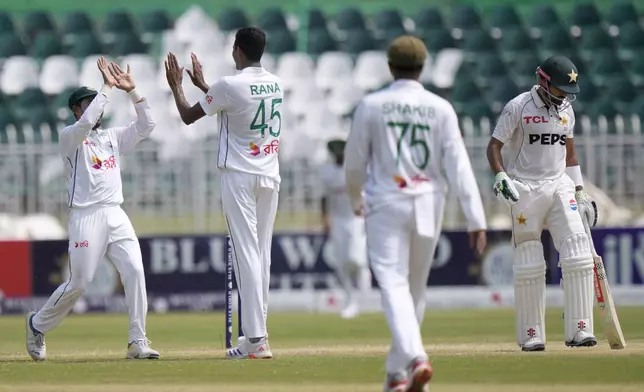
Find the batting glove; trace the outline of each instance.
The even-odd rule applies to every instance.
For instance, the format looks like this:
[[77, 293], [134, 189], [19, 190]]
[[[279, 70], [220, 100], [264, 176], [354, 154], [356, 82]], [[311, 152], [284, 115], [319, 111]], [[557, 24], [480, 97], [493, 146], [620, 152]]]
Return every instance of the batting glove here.
[[497, 198], [507, 205], [512, 206], [518, 202], [519, 198], [519, 194], [513, 182], [505, 172], [500, 172], [495, 176], [495, 180], [493, 190]]
[[575, 198], [577, 201], [578, 206], [578, 210], [583, 219], [588, 223], [591, 228], [595, 226], [597, 222], [598, 213], [596, 203], [583, 189], [575, 192]]

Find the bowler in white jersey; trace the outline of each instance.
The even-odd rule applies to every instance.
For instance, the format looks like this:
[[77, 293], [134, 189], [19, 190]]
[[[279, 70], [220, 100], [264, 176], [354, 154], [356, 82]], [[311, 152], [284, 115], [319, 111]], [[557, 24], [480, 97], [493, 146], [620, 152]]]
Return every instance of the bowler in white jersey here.
[[461, 134], [456, 113], [449, 102], [427, 90], [418, 82], [428, 51], [422, 41], [412, 36], [402, 36], [393, 41], [388, 50], [389, 66], [395, 81], [387, 88], [366, 96], [356, 109], [350, 134], [347, 142], [345, 167], [348, 192], [354, 211], [365, 216], [370, 267], [380, 287], [383, 306], [392, 336], [391, 348], [386, 363], [385, 392], [422, 391], [434, 374], [423, 344], [420, 329], [425, 309], [427, 282], [437, 242], [440, 235], [448, 183], [457, 195], [468, 222], [471, 245], [482, 253], [486, 244], [486, 221], [480, 194]]
[[345, 294], [345, 301], [340, 317], [349, 319], [356, 317], [359, 313], [359, 296], [369, 290], [371, 286], [371, 276], [367, 263], [367, 255], [365, 225], [364, 218], [353, 213], [350, 201], [347, 194], [344, 167], [344, 157], [346, 141], [344, 136], [331, 137], [327, 144], [332, 161], [322, 166], [320, 176], [323, 192], [321, 206], [323, 227], [332, 251], [332, 263], [337, 275], [339, 283]]
[[570, 103], [579, 91], [577, 67], [565, 56], [554, 56], [545, 60], [536, 70], [538, 85], [507, 103], [494, 130], [487, 152], [490, 166], [495, 175], [494, 191], [499, 199], [508, 205], [513, 222], [512, 237], [514, 248], [514, 286], [516, 314], [516, 341], [523, 351], [544, 351], [546, 339], [545, 312], [545, 280], [546, 266], [541, 239], [542, 228], [548, 228], [560, 257], [563, 279], [564, 294], [565, 344], [569, 346], [594, 346], [597, 342], [593, 330], [593, 260], [582, 219], [586, 219], [590, 227], [595, 225], [597, 217], [596, 205], [583, 189], [583, 179], [574, 148], [575, 115]]
[[[149, 347], [145, 329], [148, 306], [143, 263], [139, 243], [130, 220], [120, 206], [123, 201], [120, 155], [133, 150], [138, 143], [150, 135], [155, 126], [147, 101], [138, 94], [128, 66], [124, 73], [118, 65], [99, 58], [98, 67], [105, 83], [99, 91], [84, 87], [77, 88], [69, 98], [68, 104], [77, 121], [60, 132], [60, 150], [67, 173], [69, 217], [69, 278], [53, 294], [39, 311], [30, 313], [27, 320], [27, 350], [34, 360], [46, 359], [45, 334], [54, 329], [72, 309], [77, 300], [82, 296], [86, 287], [92, 280], [99, 263], [107, 255], [119, 272], [124, 289], [130, 320], [127, 359], [159, 359], [159, 353]], [[137, 116], [136, 120], [124, 127], [100, 129], [103, 113], [108, 102], [108, 95], [114, 86], [128, 93], [134, 105]]]
[[190, 124], [205, 116], [218, 116], [220, 133], [218, 166], [222, 171], [221, 182], [223, 210], [231, 239], [234, 271], [243, 305], [241, 315], [245, 339], [236, 347], [227, 351], [226, 356], [235, 359], [240, 358], [263, 359], [272, 358], [267, 338], [266, 322], [270, 274], [272, 235], [277, 208], [280, 182], [278, 154], [282, 121], [280, 109], [283, 99], [283, 89], [280, 79], [263, 68], [261, 63], [266, 37], [262, 30], [250, 27], [241, 29], [237, 32], [233, 50], [233, 57], [239, 73], [234, 76], [223, 77], [210, 87], [205, 83], [199, 62], [193, 54], [193, 69], [189, 74], [194, 84], [205, 93], [203, 100], [191, 107], [186, 100], [181, 87], [183, 68], [179, 67], [176, 57], [170, 53], [166, 65], [166, 75], [182, 119], [186, 124]]

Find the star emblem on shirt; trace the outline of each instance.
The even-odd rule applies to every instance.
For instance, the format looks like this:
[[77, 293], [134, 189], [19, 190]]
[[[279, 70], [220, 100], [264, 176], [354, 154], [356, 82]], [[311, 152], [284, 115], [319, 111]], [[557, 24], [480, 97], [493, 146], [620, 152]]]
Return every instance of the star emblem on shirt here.
[[567, 117], [566, 116], [562, 116], [561, 121], [561, 125], [566, 126], [568, 123]]
[[578, 73], [576, 73], [574, 69], [570, 71], [572, 72], [567, 74], [568, 75], [570, 79], [569, 78], [569, 83], [576, 83], [577, 81]]
[[524, 217], [522, 213], [516, 218], [516, 219], [519, 225], [525, 225], [527, 221], [527, 218]]

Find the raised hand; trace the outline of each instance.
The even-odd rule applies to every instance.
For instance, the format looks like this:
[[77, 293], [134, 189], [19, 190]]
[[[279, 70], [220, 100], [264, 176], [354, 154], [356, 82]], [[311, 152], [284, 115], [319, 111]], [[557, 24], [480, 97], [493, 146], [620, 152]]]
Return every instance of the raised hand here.
[[176, 57], [173, 53], [168, 53], [167, 59], [165, 62], [166, 77], [169, 85], [172, 91], [174, 91], [181, 87], [184, 68], [179, 66], [178, 61]]
[[109, 71], [112, 76], [116, 81], [116, 86], [117, 88], [129, 93], [131, 91], [135, 89], [135, 83], [132, 76], [130, 72], [130, 68], [129, 63], [126, 67], [126, 73], [120, 67], [120, 66], [112, 62], [108, 67]]
[[108, 63], [104, 57], [100, 57], [97, 61], [97, 64], [98, 68], [102, 75], [104, 84], [111, 88], [117, 84], [117, 82], [115, 78], [110, 72]]
[[203, 68], [197, 57], [195, 53], [191, 53], [192, 70], [188, 69], [186, 70], [193, 84], [200, 89], [205, 92], [209, 91], [209, 87], [204, 78], [203, 72]]

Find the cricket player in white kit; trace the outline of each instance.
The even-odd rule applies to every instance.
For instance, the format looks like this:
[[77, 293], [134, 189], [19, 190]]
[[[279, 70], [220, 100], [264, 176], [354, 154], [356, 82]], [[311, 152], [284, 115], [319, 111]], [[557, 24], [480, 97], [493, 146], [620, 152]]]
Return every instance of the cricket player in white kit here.
[[179, 67], [176, 57], [170, 52], [166, 65], [166, 75], [182, 119], [186, 124], [190, 124], [207, 115], [219, 117], [220, 140], [219, 145], [218, 166], [222, 171], [221, 184], [223, 209], [232, 244], [234, 271], [243, 305], [241, 314], [244, 337], [236, 347], [227, 351], [226, 356], [234, 359], [241, 358], [262, 359], [273, 358], [268, 344], [266, 325], [273, 229], [277, 208], [280, 182], [278, 152], [282, 122], [280, 110], [283, 98], [283, 91], [280, 79], [263, 68], [260, 62], [264, 51], [266, 38], [264, 32], [256, 28], [242, 28], [237, 32], [232, 55], [239, 73], [234, 76], [223, 77], [210, 87], [204, 81], [201, 66], [193, 53], [193, 70], [188, 72], [194, 84], [205, 93], [204, 98], [192, 107], [186, 100], [181, 87], [183, 68]]
[[360, 293], [364, 293], [371, 287], [371, 274], [367, 265], [367, 255], [365, 225], [364, 217], [354, 215], [346, 189], [346, 185], [344, 169], [344, 155], [346, 142], [343, 136], [331, 137], [327, 144], [332, 161], [322, 166], [320, 177], [323, 188], [323, 195], [321, 203], [322, 219], [324, 230], [332, 249], [333, 265], [340, 284], [345, 294], [345, 303], [340, 316], [348, 319], [356, 317], [359, 313], [359, 302], [357, 297]]
[[[119, 271], [128, 305], [130, 322], [127, 359], [159, 359], [159, 353], [149, 347], [145, 329], [147, 309], [147, 297], [143, 264], [138, 240], [130, 220], [120, 206], [123, 200], [120, 166], [120, 155], [133, 150], [138, 143], [150, 135], [155, 126], [147, 101], [138, 94], [128, 66], [126, 73], [117, 65], [100, 58], [97, 64], [105, 82], [99, 92], [82, 86], [73, 92], [68, 102], [77, 122], [64, 128], [59, 135], [61, 155], [67, 171], [69, 218], [69, 278], [52, 295], [43, 307], [37, 312], [31, 312], [27, 318], [27, 351], [34, 360], [46, 359], [45, 334], [54, 329], [72, 309], [77, 300], [83, 295], [85, 288], [92, 280], [98, 265], [106, 255]], [[108, 102], [108, 95], [114, 86], [128, 93], [135, 107], [138, 118], [127, 126], [100, 130], [103, 113]]]
[[554, 56], [544, 61], [536, 71], [538, 82], [530, 91], [521, 94], [506, 104], [494, 131], [487, 150], [490, 166], [495, 175], [494, 191], [499, 199], [508, 205], [513, 220], [514, 272], [516, 319], [516, 341], [523, 351], [544, 351], [546, 342], [545, 319], [545, 279], [546, 267], [541, 239], [542, 228], [547, 227], [559, 252], [563, 278], [564, 294], [565, 344], [569, 346], [593, 346], [598, 344], [593, 332], [593, 260], [582, 220], [586, 219], [591, 228], [595, 225], [597, 217], [596, 205], [583, 189], [583, 179], [574, 148], [574, 137], [575, 116], [570, 103], [579, 91], [577, 67], [566, 57]]
[[392, 42], [388, 50], [389, 66], [395, 81], [387, 88], [366, 96], [356, 109], [350, 134], [347, 142], [345, 167], [348, 192], [354, 211], [365, 216], [370, 267], [381, 289], [383, 306], [392, 335], [392, 343], [386, 363], [387, 376], [384, 388], [385, 392], [421, 391], [432, 377], [433, 371], [423, 344], [420, 329], [425, 309], [427, 282], [437, 242], [440, 235], [448, 183], [457, 195], [467, 219], [471, 245], [481, 254], [486, 246], [486, 222], [480, 194], [460, 131], [457, 116], [451, 104], [442, 98], [424, 89], [418, 80], [427, 55], [427, 48], [418, 38], [403, 35]]

